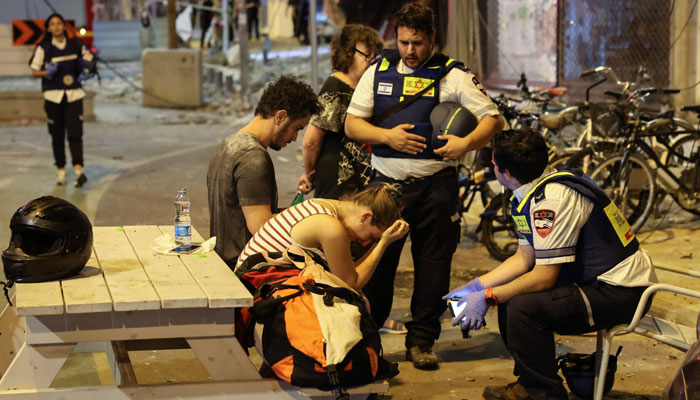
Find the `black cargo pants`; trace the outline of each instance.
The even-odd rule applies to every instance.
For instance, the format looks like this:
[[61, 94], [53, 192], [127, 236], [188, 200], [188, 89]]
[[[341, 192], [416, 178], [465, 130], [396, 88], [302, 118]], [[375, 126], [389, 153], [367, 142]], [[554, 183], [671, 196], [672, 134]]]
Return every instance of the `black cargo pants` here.
[[47, 116], [48, 128], [49, 133], [52, 139], [52, 145], [55, 163], [58, 168], [62, 168], [66, 165], [65, 142], [67, 137], [73, 165], [84, 165], [83, 158], [83, 144], [82, 140], [83, 130], [83, 99], [73, 102], [67, 102], [65, 94], [61, 103], [55, 103], [45, 100], [44, 107]]
[[[377, 174], [371, 184], [378, 182], [386, 182], [398, 185], [402, 194], [401, 198], [403, 205], [402, 217], [410, 224], [411, 249], [414, 271], [414, 283], [411, 305], [412, 321], [407, 323], [406, 347], [421, 346], [432, 346], [440, 334], [440, 317], [446, 309], [446, 302], [440, 298], [449, 291], [451, 263], [459, 238], [460, 230], [460, 221], [457, 215], [458, 194], [457, 175], [454, 168], [448, 168], [426, 178], [397, 181]], [[391, 243], [385, 252], [370, 280], [363, 290], [371, 305], [371, 315], [379, 327], [383, 325], [391, 311], [394, 292], [394, 281], [402, 248], [407, 238]]]
[[[527, 389], [529, 397], [536, 400], [543, 399], [568, 399], [567, 393], [557, 372], [554, 332], [562, 335], [587, 333], [610, 328], [616, 325], [630, 323], [640, 298], [646, 287], [629, 287], [614, 286], [600, 281], [596, 281], [587, 285], [578, 286], [573, 284], [559, 287], [546, 291], [517, 295], [508, 302], [498, 305], [498, 318], [500, 333], [515, 362], [515, 373], [518, 377], [518, 382]], [[585, 301], [581, 289], [590, 305], [590, 313]]]

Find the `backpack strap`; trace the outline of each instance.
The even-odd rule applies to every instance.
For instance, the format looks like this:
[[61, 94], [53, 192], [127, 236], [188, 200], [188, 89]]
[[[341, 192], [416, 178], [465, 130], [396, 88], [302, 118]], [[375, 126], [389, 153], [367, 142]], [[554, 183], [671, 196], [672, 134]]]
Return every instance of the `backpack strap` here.
[[349, 400], [350, 397], [346, 390], [340, 386], [340, 381], [336, 364], [332, 365], [328, 365], [327, 367], [327, 374], [329, 378], [329, 383], [336, 388], [332, 390], [336, 395], [336, 400]]
[[345, 288], [339, 287], [334, 287], [326, 284], [305, 282], [302, 286], [309, 292], [323, 296], [324, 305], [331, 307], [333, 306], [333, 299], [336, 297], [345, 301], [349, 304], [357, 304], [362, 301], [357, 294]]

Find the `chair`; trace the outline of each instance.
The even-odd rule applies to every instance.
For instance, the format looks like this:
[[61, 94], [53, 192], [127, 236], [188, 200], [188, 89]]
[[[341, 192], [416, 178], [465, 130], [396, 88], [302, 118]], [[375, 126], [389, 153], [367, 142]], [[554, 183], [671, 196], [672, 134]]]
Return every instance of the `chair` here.
[[[667, 284], [659, 283], [650, 286], [644, 291], [641, 297], [632, 320], [629, 324], [623, 324], [615, 326], [609, 329], [602, 329], [597, 332], [596, 359], [594, 400], [602, 400], [604, 391], [606, 374], [613, 337], [619, 334], [637, 333], [686, 351], [689, 349], [692, 343], [688, 343], [660, 334], [653, 333], [638, 327], [639, 323], [643, 318], [644, 311], [648, 302], [653, 294], [658, 291], [665, 291], [672, 292], [700, 299], [700, 292], [694, 290]], [[655, 263], [655, 268], [694, 277], [700, 278], [700, 274], [696, 271], [678, 269], [667, 264]], [[700, 313], [698, 319], [698, 324], [696, 330], [696, 339], [700, 339]], [[650, 315], [644, 318], [654, 319]]]

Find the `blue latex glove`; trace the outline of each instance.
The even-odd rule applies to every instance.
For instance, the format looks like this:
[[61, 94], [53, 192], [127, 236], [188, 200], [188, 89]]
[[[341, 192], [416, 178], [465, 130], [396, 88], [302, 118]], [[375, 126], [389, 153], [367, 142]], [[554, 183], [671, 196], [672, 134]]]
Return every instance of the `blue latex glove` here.
[[91, 74], [89, 69], [84, 69], [82, 73], [80, 75], [79, 74], [78, 81], [82, 83], [83, 82], [93, 78], [96, 75], [92, 73]]
[[58, 69], [58, 65], [57, 63], [49, 62], [46, 66], [45, 71], [47, 78], [51, 79], [50, 78], [57, 73]]
[[452, 326], [455, 326], [461, 322], [461, 329], [464, 330], [468, 329], [479, 330], [484, 324], [484, 317], [488, 307], [486, 303], [485, 293], [483, 289], [479, 291], [470, 293], [460, 299], [459, 304], [466, 303], [466, 306], [458, 316], [453, 319]]
[[444, 300], [448, 300], [454, 298], [461, 298], [465, 296], [470, 293], [485, 290], [481, 282], [478, 277], [468, 282], [468, 283], [453, 290], [446, 295], [441, 298]]

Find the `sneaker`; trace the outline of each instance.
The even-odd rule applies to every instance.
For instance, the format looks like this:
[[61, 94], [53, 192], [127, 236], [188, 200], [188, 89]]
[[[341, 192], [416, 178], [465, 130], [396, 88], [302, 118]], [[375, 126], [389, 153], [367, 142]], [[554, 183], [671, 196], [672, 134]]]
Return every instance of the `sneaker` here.
[[407, 329], [402, 321], [395, 320], [389, 318], [379, 330], [380, 333], [399, 334], [403, 334], [407, 333]]
[[415, 368], [423, 370], [433, 370], [438, 368], [438, 360], [436, 354], [433, 352], [431, 347], [424, 347], [414, 346], [406, 350], [406, 359], [412, 362]]
[[525, 400], [529, 399], [527, 391], [524, 387], [517, 382], [513, 382], [505, 386], [489, 386], [485, 387], [482, 395], [484, 399], [489, 400]]
[[57, 172], [57, 176], [56, 185], [60, 186], [65, 185], [66, 181], [66, 174], [65, 169], [58, 169]]
[[87, 181], [88, 180], [85, 174], [84, 173], [80, 173], [75, 179], [74, 183], [74, 187], [82, 187]]

